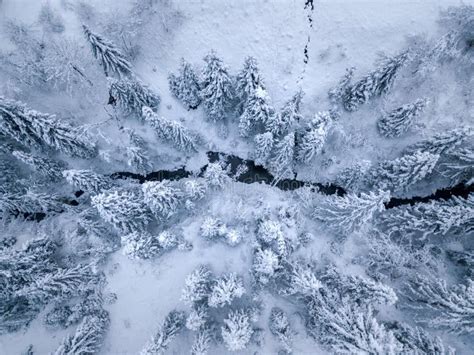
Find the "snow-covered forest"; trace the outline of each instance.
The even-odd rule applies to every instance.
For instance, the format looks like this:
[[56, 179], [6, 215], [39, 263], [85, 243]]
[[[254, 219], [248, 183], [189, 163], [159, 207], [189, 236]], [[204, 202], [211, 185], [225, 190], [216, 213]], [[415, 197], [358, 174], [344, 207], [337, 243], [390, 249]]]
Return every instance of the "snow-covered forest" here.
[[0, 0], [0, 355], [171, 354], [473, 354], [474, 344], [474, 4], [473, 0], [333, 0], [233, 0]]

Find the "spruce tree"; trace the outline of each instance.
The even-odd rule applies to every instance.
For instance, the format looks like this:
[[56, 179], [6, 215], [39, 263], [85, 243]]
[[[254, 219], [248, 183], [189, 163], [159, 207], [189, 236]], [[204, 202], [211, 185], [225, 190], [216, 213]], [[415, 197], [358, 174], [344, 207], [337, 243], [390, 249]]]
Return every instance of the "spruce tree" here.
[[198, 330], [198, 331], [194, 339], [194, 341], [191, 350], [191, 355], [207, 355], [209, 349], [214, 337], [211, 330], [209, 326], [205, 326]]
[[172, 216], [176, 211], [181, 201], [182, 192], [177, 188], [168, 180], [164, 180], [160, 182], [150, 181], [143, 184], [142, 189], [144, 201], [155, 215], [160, 218], [166, 219]]
[[266, 132], [261, 134], [257, 134], [254, 139], [255, 145], [255, 164], [265, 166], [266, 163], [271, 155], [274, 143], [274, 138], [272, 132]]
[[326, 197], [321, 204], [316, 207], [313, 213], [314, 218], [326, 224], [331, 228], [335, 229], [347, 234], [358, 230], [371, 221], [375, 214], [385, 209], [384, 203], [389, 201], [390, 196], [389, 192], [379, 190], [378, 192], [362, 193], [360, 195], [349, 193], [344, 196], [336, 196]]
[[242, 297], [245, 291], [242, 278], [233, 273], [229, 273], [216, 280], [215, 281], [212, 286], [208, 301], [208, 305], [211, 307], [219, 308], [223, 307], [232, 303], [234, 299]]
[[132, 71], [132, 68], [130, 63], [119, 49], [115, 45], [98, 34], [91, 31], [86, 25], [82, 25], [85, 36], [90, 45], [95, 58], [99, 60], [104, 70], [106, 76], [109, 76], [109, 74], [114, 73], [119, 76], [130, 75]]
[[189, 109], [195, 109], [201, 104], [201, 100], [199, 79], [191, 64], [182, 59], [178, 75], [170, 74], [168, 78], [169, 86], [171, 92], [176, 98], [180, 100], [185, 107]]
[[266, 129], [271, 132], [276, 136], [282, 135], [286, 134], [291, 127], [302, 120], [303, 117], [301, 113], [301, 102], [304, 94], [302, 90], [299, 90], [291, 99], [286, 102], [282, 109], [278, 114], [273, 116], [272, 119], [267, 122]]
[[274, 109], [270, 104], [268, 95], [266, 91], [260, 87], [257, 87], [247, 98], [244, 110], [239, 120], [239, 132], [242, 137], [247, 137], [250, 135], [253, 128], [258, 128], [258, 125], [265, 126], [274, 119], [275, 113]]
[[364, 104], [374, 97], [386, 94], [391, 88], [401, 67], [405, 64], [408, 59], [408, 53], [405, 52], [393, 57], [388, 57], [382, 60], [379, 65], [378, 68], [371, 72], [354, 84], [348, 87], [342, 97], [344, 108], [348, 111], [356, 111], [360, 105]]
[[140, 355], [152, 355], [165, 354], [168, 347], [171, 342], [179, 333], [183, 329], [185, 322], [185, 317], [184, 313], [179, 311], [173, 310], [168, 314], [156, 333], [141, 352]]
[[196, 303], [200, 303], [207, 300], [211, 292], [211, 288], [212, 274], [208, 267], [204, 265], [201, 265], [185, 278], [185, 286], [182, 291], [181, 300], [187, 304], [192, 305]]
[[446, 177], [449, 178], [452, 185], [455, 185], [461, 182], [465, 182], [466, 185], [471, 185], [474, 181], [474, 149], [468, 148], [462, 149], [456, 149], [452, 151], [447, 154], [448, 162], [440, 164], [441, 174]]
[[108, 314], [105, 311], [98, 315], [89, 315], [84, 318], [74, 334], [66, 337], [61, 344], [53, 354], [56, 355], [64, 355], [91, 354], [98, 353], [105, 337], [108, 326], [110, 322]]
[[474, 134], [474, 129], [468, 126], [464, 126], [466, 127], [457, 128], [436, 134], [428, 139], [423, 140], [408, 147], [405, 151], [408, 154], [413, 153], [417, 151], [426, 152], [433, 154], [442, 154], [447, 153], [455, 148], [459, 147], [462, 143], [471, 138]]
[[238, 112], [241, 113], [247, 105], [249, 98], [253, 96], [258, 88], [265, 91], [266, 89], [263, 79], [260, 74], [258, 67], [258, 63], [254, 57], [249, 56], [245, 59], [243, 69], [236, 75], [236, 94], [239, 100], [239, 105]]
[[185, 151], [197, 151], [197, 137], [179, 122], [171, 120], [168, 120], [162, 117], [161, 118], [148, 107], [143, 107], [143, 116], [146, 122], [148, 122], [154, 129], [159, 138], [161, 138], [170, 142], [178, 149]]
[[378, 129], [381, 135], [388, 138], [399, 137], [408, 131], [413, 124], [415, 119], [423, 110], [428, 103], [427, 99], [419, 99], [412, 103], [404, 105], [398, 108], [383, 116], [377, 123]]
[[225, 118], [227, 112], [231, 107], [235, 96], [233, 84], [233, 81], [221, 59], [213, 52], [212, 52], [204, 58], [206, 64], [201, 74], [200, 80], [201, 96], [209, 119], [214, 122], [221, 121]]
[[427, 152], [418, 151], [412, 154], [406, 154], [399, 158], [389, 161], [384, 161], [370, 171], [370, 175], [374, 186], [381, 189], [398, 190], [405, 190], [410, 186], [428, 176], [434, 170], [440, 155]]
[[0, 132], [16, 140], [22, 144], [34, 147], [41, 147], [48, 146], [69, 155], [84, 158], [90, 158], [96, 154], [95, 146], [88, 140], [86, 136], [80, 134], [77, 128], [72, 127], [60, 121], [53, 115], [45, 114], [29, 109], [22, 103], [4, 98], [0, 96]]
[[299, 161], [307, 164], [317, 155], [321, 154], [332, 123], [332, 119], [329, 112], [319, 112], [310, 123], [309, 126], [302, 135], [297, 147], [297, 157]]
[[[444, 279], [425, 277], [427, 276], [417, 275], [407, 284], [407, 292], [410, 302], [408, 305], [417, 312], [419, 322], [433, 328], [444, 329], [457, 334], [474, 334], [474, 280], [468, 279], [465, 285], [461, 284], [448, 287]], [[428, 311], [434, 312], [434, 314], [429, 313]]]
[[63, 175], [67, 182], [81, 190], [89, 192], [96, 194], [101, 192], [101, 191], [110, 189], [112, 187], [112, 183], [110, 179], [102, 175], [96, 173], [91, 170], [78, 170], [72, 169], [63, 171]]
[[279, 308], [275, 307], [271, 310], [269, 322], [269, 327], [272, 334], [278, 338], [279, 342], [283, 345], [284, 351], [288, 354], [292, 354], [292, 348], [293, 336], [294, 332], [291, 330], [289, 321], [287, 316], [283, 310]]
[[150, 220], [150, 211], [142, 200], [142, 196], [134, 191], [116, 190], [111, 192], [104, 192], [98, 195], [92, 197], [92, 204], [98, 211], [100, 216], [107, 222], [112, 224], [118, 231], [126, 233], [143, 230]]
[[273, 156], [270, 159], [270, 165], [272, 169], [277, 175], [278, 177], [287, 176], [292, 176], [293, 172], [294, 159], [295, 155], [295, 144], [296, 136], [294, 132], [291, 132], [284, 136], [281, 140], [275, 144]]
[[142, 107], [148, 107], [156, 111], [160, 102], [160, 97], [149, 89], [148, 87], [135, 78], [132, 79], [124, 77], [120, 79], [108, 78], [109, 94], [109, 103], [118, 104], [124, 112], [131, 114], [132, 113], [141, 118], [142, 116]]
[[448, 355], [455, 355], [455, 350], [449, 346], [445, 346], [442, 340], [437, 335], [436, 337], [432, 336], [422, 328], [418, 327], [411, 327], [406, 324], [397, 323], [396, 323], [390, 327], [392, 330], [395, 337], [403, 346], [403, 353], [425, 354]]
[[397, 207], [382, 215], [379, 223], [386, 232], [390, 235], [395, 235], [399, 237], [410, 236], [424, 239], [430, 236], [444, 236], [450, 233], [461, 235], [474, 231], [474, 195], [472, 194], [466, 199], [455, 197], [448, 200], [433, 201], [426, 203], [417, 203], [413, 205]]
[[228, 317], [224, 321], [224, 326], [221, 328], [222, 332], [222, 337], [225, 345], [228, 350], [232, 351], [236, 351], [245, 349], [250, 341], [252, 335], [254, 331], [252, 328], [249, 315], [245, 311], [241, 310], [233, 311], [233, 310], [229, 312]]
[[61, 179], [62, 173], [63, 165], [59, 163], [52, 160], [35, 155], [21, 151], [17, 150], [12, 152], [13, 156], [29, 166], [38, 173], [43, 176], [49, 178], [53, 181], [57, 181]]

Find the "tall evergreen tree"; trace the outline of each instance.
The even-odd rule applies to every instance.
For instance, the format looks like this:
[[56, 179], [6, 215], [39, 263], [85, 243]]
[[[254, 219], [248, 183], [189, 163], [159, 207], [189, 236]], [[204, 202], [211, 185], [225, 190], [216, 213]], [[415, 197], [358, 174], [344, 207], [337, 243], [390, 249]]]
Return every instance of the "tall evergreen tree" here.
[[270, 160], [270, 165], [273, 171], [280, 176], [289, 176], [293, 175], [293, 169], [295, 153], [295, 144], [296, 136], [294, 132], [291, 132], [284, 136], [281, 140], [275, 144], [274, 149], [273, 155]]
[[144, 200], [154, 214], [158, 217], [166, 219], [173, 215], [181, 202], [182, 193], [180, 189], [172, 185], [171, 181], [165, 180], [160, 182], [152, 181], [147, 182], [142, 185], [142, 189]]
[[149, 89], [148, 87], [135, 78], [132, 79], [124, 77], [120, 79], [108, 78], [109, 94], [109, 103], [117, 104], [127, 113], [133, 113], [137, 115], [141, 118], [142, 110], [143, 107], [149, 107], [153, 110], [157, 109], [160, 102], [160, 97]]
[[105, 192], [92, 197], [92, 205], [97, 208], [100, 216], [107, 222], [111, 223], [118, 230], [126, 233], [143, 230], [150, 220], [150, 213], [147, 207], [142, 200], [142, 196], [132, 191], [120, 191], [116, 190], [111, 192]]
[[91, 170], [80, 170], [72, 169], [63, 171], [63, 175], [68, 182], [72, 185], [82, 190], [97, 194], [104, 190], [110, 189], [112, 186], [111, 180], [107, 177], [96, 173]]
[[348, 87], [342, 97], [344, 108], [348, 111], [353, 111], [357, 110], [359, 106], [368, 102], [371, 98], [385, 94], [390, 90], [400, 69], [408, 60], [408, 53], [405, 52], [393, 57], [388, 57], [381, 61], [377, 69], [371, 72], [354, 84]]
[[0, 96], [0, 132], [28, 146], [41, 147], [45, 145], [69, 155], [84, 158], [88, 158], [96, 154], [95, 146], [83, 135], [81, 135], [77, 129], [66, 124], [57, 119], [54, 115], [45, 114], [29, 109], [22, 103], [4, 98]]
[[399, 137], [409, 130], [413, 124], [415, 119], [423, 110], [428, 103], [427, 99], [419, 99], [412, 103], [404, 105], [398, 108], [383, 116], [377, 123], [378, 129], [380, 134], [388, 138]]
[[254, 57], [249, 56], [245, 59], [243, 69], [237, 74], [236, 81], [236, 93], [240, 101], [240, 105], [242, 110], [246, 105], [248, 100], [254, 93], [258, 88], [265, 90], [265, 85], [263, 79], [260, 74], [258, 67], [258, 63]]
[[251, 337], [254, 332], [250, 322], [250, 318], [246, 312], [242, 310], [238, 310], [236, 311], [230, 311], [227, 318], [224, 321], [224, 325], [222, 328], [222, 337], [225, 345], [228, 350], [232, 351], [236, 351], [245, 349], [250, 341]]
[[330, 227], [347, 234], [357, 230], [372, 220], [375, 213], [385, 210], [384, 202], [388, 202], [391, 193], [379, 190], [378, 192], [362, 193], [359, 196], [350, 192], [344, 196], [327, 197], [322, 204], [317, 206], [313, 213], [314, 218], [326, 224]]
[[13, 152], [12, 155], [24, 163], [29, 165], [33, 169], [41, 175], [49, 178], [54, 181], [58, 181], [62, 177], [61, 170], [63, 169], [63, 165], [55, 161], [18, 150]]
[[382, 189], [399, 190], [403, 190], [426, 177], [432, 172], [438, 161], [440, 155], [427, 152], [418, 151], [412, 154], [407, 154], [399, 158], [389, 161], [384, 161], [370, 171], [371, 178], [374, 186]]
[[301, 107], [301, 102], [304, 95], [303, 91], [300, 89], [291, 99], [286, 102], [282, 109], [278, 114], [273, 116], [272, 119], [267, 122], [266, 129], [273, 133], [273, 134], [277, 136], [281, 135], [286, 134], [290, 127], [302, 120]]
[[254, 139], [255, 145], [255, 163], [258, 165], [265, 165], [271, 154], [273, 148], [274, 142], [273, 134], [270, 132], [266, 132], [261, 134], [257, 134]]
[[189, 109], [196, 109], [200, 105], [201, 101], [200, 89], [199, 79], [193, 68], [191, 64], [182, 59], [178, 75], [170, 74], [168, 78], [169, 86], [171, 93], [183, 103], [183, 105]]
[[115, 45], [98, 34], [92, 32], [86, 25], [82, 25], [85, 36], [91, 47], [95, 58], [99, 60], [107, 77], [110, 73], [114, 73], [120, 76], [125, 75], [130, 75], [132, 71], [132, 67], [130, 63], [119, 49]]
[[307, 164], [317, 155], [322, 152], [328, 134], [332, 123], [332, 118], [329, 112], [319, 112], [310, 123], [309, 126], [303, 134], [297, 147], [297, 156], [298, 160]]
[[466, 127], [457, 128], [439, 133], [436, 134], [431, 137], [414, 144], [408, 147], [405, 151], [408, 154], [413, 153], [417, 151], [426, 152], [433, 154], [442, 154], [446, 153], [455, 148], [460, 146], [464, 142], [469, 139], [474, 135], [474, 129], [469, 126], [464, 126]]
[[269, 98], [267, 92], [260, 87], [258, 87], [250, 93], [246, 100], [243, 112], [239, 120], [239, 132], [242, 137], [247, 137], [250, 135], [252, 128], [258, 125], [265, 126], [274, 119], [275, 111], [269, 102]]
[[235, 96], [233, 84], [233, 81], [221, 59], [213, 52], [212, 52], [204, 58], [206, 64], [201, 74], [200, 80], [201, 96], [209, 119], [214, 122], [221, 121], [225, 118], [227, 110], [231, 108]]
[[145, 121], [149, 123], [155, 130], [158, 136], [159, 137], [172, 143], [178, 149], [186, 151], [197, 151], [197, 140], [196, 136], [180, 123], [176, 121], [166, 119], [162, 117], [161, 118], [148, 107], [143, 107], [143, 114]]
[[173, 309], [166, 317], [162, 325], [161, 325], [156, 333], [141, 352], [140, 355], [160, 355], [165, 353], [168, 347], [171, 342], [178, 334], [184, 327], [185, 321], [185, 317], [184, 313], [174, 310]]

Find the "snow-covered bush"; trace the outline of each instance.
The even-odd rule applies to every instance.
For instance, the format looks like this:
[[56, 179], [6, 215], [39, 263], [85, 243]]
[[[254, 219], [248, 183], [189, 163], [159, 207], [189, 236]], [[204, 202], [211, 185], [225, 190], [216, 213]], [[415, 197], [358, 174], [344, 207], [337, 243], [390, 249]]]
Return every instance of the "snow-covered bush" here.
[[243, 310], [239, 310], [235, 311], [230, 311], [227, 318], [224, 321], [224, 325], [222, 328], [222, 337], [225, 345], [228, 350], [232, 351], [236, 351], [245, 349], [250, 341], [252, 335], [254, 331], [251, 324], [249, 315]]

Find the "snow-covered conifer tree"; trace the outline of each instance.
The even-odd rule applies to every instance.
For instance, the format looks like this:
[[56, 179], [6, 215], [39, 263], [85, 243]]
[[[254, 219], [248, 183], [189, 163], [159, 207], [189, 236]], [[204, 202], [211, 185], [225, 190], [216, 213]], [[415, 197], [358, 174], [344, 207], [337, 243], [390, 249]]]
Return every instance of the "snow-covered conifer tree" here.
[[246, 100], [246, 103], [243, 111], [239, 119], [239, 132], [242, 137], [247, 137], [251, 134], [251, 130], [254, 128], [258, 129], [259, 124], [262, 127], [266, 126], [269, 122], [273, 120], [275, 115], [275, 111], [271, 105], [270, 105], [268, 93], [260, 87], [258, 87], [250, 93]]
[[219, 57], [213, 52], [212, 52], [204, 57], [206, 64], [201, 74], [200, 81], [201, 92], [200, 93], [209, 119], [214, 122], [221, 121], [225, 118], [226, 113], [231, 107], [235, 96], [232, 77], [229, 74], [227, 68]]
[[448, 152], [453, 149], [460, 146], [463, 142], [474, 135], [474, 128], [467, 126], [466, 127], [456, 128], [452, 130], [447, 131], [435, 134], [435, 135], [427, 139], [423, 140], [408, 147], [405, 151], [408, 154], [413, 153], [419, 151], [434, 154], [442, 154]]
[[210, 294], [211, 290], [211, 284], [212, 274], [208, 267], [202, 265], [195, 269], [192, 273], [186, 277], [185, 282], [185, 286], [182, 292], [181, 300], [190, 305], [195, 303], [205, 301]]
[[117, 229], [122, 232], [129, 233], [135, 231], [141, 231], [150, 222], [150, 214], [149, 210], [142, 200], [142, 198], [138, 193], [131, 191], [117, 191], [105, 192], [92, 197], [92, 205], [97, 208], [100, 216], [107, 222], [112, 224]]
[[340, 116], [340, 104], [345, 93], [349, 86], [355, 71], [355, 66], [350, 68], [346, 68], [346, 72], [344, 75], [335, 87], [329, 90], [328, 96], [332, 104], [331, 113], [337, 116]]
[[374, 97], [386, 94], [391, 88], [401, 67], [404, 65], [408, 58], [408, 53], [405, 52], [393, 57], [388, 57], [381, 61], [378, 68], [368, 74], [357, 82], [346, 89], [344, 95], [342, 96], [344, 108], [348, 111], [356, 111], [360, 105], [364, 104]]
[[31, 190], [27, 190], [26, 193], [22, 192], [16, 192], [0, 194], [0, 211], [4, 213], [13, 215], [17, 217], [24, 216], [26, 217], [31, 214], [39, 213], [43, 213], [47, 215], [50, 215], [62, 212], [65, 208], [64, 201], [62, 201], [58, 195], [38, 192]]
[[89, 354], [93, 354], [99, 352], [101, 346], [110, 321], [107, 312], [104, 312], [99, 315], [90, 315], [85, 317], [77, 329], [74, 335], [68, 335], [54, 353], [54, 355], [66, 355]]
[[119, 49], [111, 42], [99, 35], [93, 32], [85, 25], [83, 25], [83, 30], [87, 40], [91, 46], [94, 57], [100, 61], [106, 75], [107, 77], [110, 73], [114, 73], [120, 76], [125, 75], [130, 75], [132, 71], [132, 67], [130, 63]]
[[450, 355], [454, 355], [456, 351], [452, 348], [444, 345], [443, 341], [437, 336], [432, 336], [422, 328], [418, 327], [411, 327], [406, 324], [397, 323], [390, 327], [395, 337], [403, 346], [403, 353], [427, 354]]
[[209, 296], [208, 303], [210, 307], [223, 307], [226, 305], [230, 305], [235, 298], [240, 298], [245, 292], [242, 278], [233, 273], [229, 273], [221, 277], [214, 282], [211, 288], [211, 292]]
[[204, 305], [200, 305], [193, 308], [186, 319], [186, 328], [190, 330], [197, 331], [205, 325], [207, 321], [209, 315], [208, 314], [208, 308]]
[[286, 134], [290, 128], [295, 124], [302, 120], [301, 107], [301, 102], [304, 94], [302, 90], [299, 90], [291, 99], [286, 102], [280, 112], [267, 122], [266, 129], [271, 132], [276, 136], [278, 136]]
[[182, 59], [178, 75], [170, 74], [168, 78], [169, 86], [171, 93], [177, 98], [189, 109], [196, 109], [200, 105], [201, 101], [199, 79], [193, 68], [191, 64]]
[[205, 195], [206, 191], [206, 186], [202, 180], [198, 179], [190, 179], [185, 181], [184, 182], [182, 188], [184, 195], [187, 199], [193, 200], [193, 201], [202, 199]]
[[252, 267], [256, 278], [258, 282], [264, 284], [268, 283], [271, 278], [275, 277], [277, 271], [281, 268], [279, 256], [275, 252], [270, 249], [263, 249], [259, 248], [254, 254], [253, 264]]
[[173, 310], [166, 317], [163, 323], [159, 328], [157, 332], [147, 344], [140, 354], [143, 355], [152, 355], [165, 354], [168, 347], [171, 342], [178, 334], [183, 328], [185, 324], [185, 314], [179, 311]]
[[181, 201], [182, 193], [180, 189], [174, 186], [171, 181], [167, 180], [160, 181], [150, 181], [143, 184], [142, 187], [144, 201], [149, 207], [152, 212], [158, 217], [166, 219], [170, 217], [176, 212]]
[[317, 205], [313, 213], [313, 217], [318, 220], [328, 225], [329, 227], [347, 234], [358, 230], [371, 221], [375, 214], [385, 209], [384, 203], [389, 201], [390, 196], [389, 192], [379, 190], [378, 192], [362, 193], [359, 195], [353, 193], [349, 193], [344, 196], [336, 196], [326, 197], [322, 204]]
[[184, 151], [196, 151], [197, 140], [196, 136], [179, 122], [172, 120], [168, 120], [162, 117], [161, 118], [148, 107], [143, 107], [142, 113], [145, 120], [147, 122], [154, 128], [158, 136], [159, 137], [172, 143], [177, 148]]
[[228, 317], [224, 321], [224, 325], [221, 330], [222, 330], [222, 337], [225, 345], [228, 350], [232, 351], [236, 351], [245, 349], [250, 341], [252, 335], [254, 331], [251, 324], [249, 315], [243, 310], [232, 311], [233, 310], [229, 312]]
[[329, 112], [319, 112], [310, 123], [308, 128], [306, 129], [297, 145], [297, 156], [298, 160], [307, 164], [312, 160], [314, 156], [319, 155], [322, 151], [328, 134], [331, 127], [332, 119]]
[[274, 140], [273, 134], [270, 132], [266, 132], [261, 134], [257, 134], [254, 139], [255, 145], [255, 163], [258, 165], [265, 165], [271, 154], [273, 148]]
[[216, 189], [220, 189], [226, 186], [227, 183], [231, 181], [226, 171], [218, 161], [214, 163], [209, 163], [207, 166], [203, 176], [209, 186]]
[[427, 152], [418, 151], [412, 154], [406, 154], [399, 158], [393, 160], [381, 162], [378, 166], [376, 166], [369, 172], [374, 186], [381, 189], [398, 190], [403, 190], [407, 188], [411, 185], [427, 177], [434, 170], [440, 155]]
[[279, 341], [282, 345], [284, 350], [287, 354], [292, 354], [293, 331], [291, 330], [290, 323], [286, 314], [283, 310], [277, 307], [273, 307], [270, 314], [269, 324], [269, 328], [272, 334], [277, 337]]
[[449, 200], [432, 201], [427, 203], [417, 203], [413, 205], [406, 206], [402, 206], [392, 209], [381, 216], [380, 224], [389, 235], [406, 236], [417, 236], [421, 238], [425, 238], [429, 236], [446, 235], [448, 232], [458, 234], [465, 234], [474, 230], [474, 197], [472, 194], [466, 199], [454, 197]]
[[419, 99], [412, 103], [404, 105], [388, 113], [378, 120], [377, 124], [380, 134], [388, 138], [399, 137], [409, 130], [413, 124], [416, 117], [420, 115], [423, 110], [428, 103], [428, 99]]
[[63, 168], [63, 165], [59, 163], [46, 158], [45, 158], [21, 151], [17, 150], [12, 152], [12, 155], [24, 163], [29, 165], [38, 173], [55, 181], [59, 180], [62, 176], [61, 172]]
[[245, 59], [243, 69], [236, 75], [236, 93], [240, 101], [242, 109], [246, 106], [248, 100], [255, 92], [259, 87], [262, 91], [266, 89], [262, 76], [260, 74], [258, 67], [258, 63], [254, 57], [249, 56]]
[[91, 170], [77, 170], [73, 169], [63, 171], [63, 175], [67, 182], [76, 187], [82, 190], [90, 192], [95, 194], [99, 193], [104, 190], [110, 189], [112, 186], [111, 180], [107, 177], [96, 173]]
[[160, 97], [149, 89], [147, 86], [142, 83], [136, 78], [130, 79], [124, 77], [120, 79], [108, 78], [109, 96], [109, 103], [118, 104], [125, 113], [135, 113], [138, 117], [142, 118], [142, 107], [148, 107], [153, 110], [156, 110], [160, 102]]
[[474, 334], [474, 280], [468, 279], [465, 285], [461, 284], [448, 287], [445, 280], [418, 275], [407, 284], [407, 289], [412, 308], [417, 312], [419, 321], [430, 327], [444, 329], [457, 334]]
[[272, 169], [277, 175], [279, 177], [284, 176], [284, 177], [293, 175], [293, 169], [295, 153], [295, 143], [296, 138], [294, 132], [290, 132], [279, 141], [275, 144], [273, 156], [270, 159], [270, 165]]
[[191, 355], [207, 355], [212, 342], [214, 338], [210, 327], [206, 326], [204, 326], [197, 332], [191, 349]]
[[133, 232], [125, 235], [121, 237], [122, 245], [124, 248], [124, 254], [131, 258], [140, 259], [149, 259], [155, 257], [160, 254], [164, 250], [158, 240], [157, 236], [151, 234], [145, 231], [146, 232]]
[[227, 226], [220, 220], [216, 218], [212, 217], [206, 217], [202, 223], [200, 229], [200, 235], [205, 238], [209, 240], [214, 240], [225, 237], [227, 230]]
[[45, 114], [29, 109], [22, 103], [4, 98], [0, 96], [0, 132], [16, 140], [22, 144], [35, 147], [42, 147], [45, 145], [69, 155], [84, 158], [90, 158], [96, 154], [95, 145], [90, 142], [85, 136], [80, 134], [78, 130], [57, 119], [54, 115]]
[[305, 296], [309, 296], [313, 295], [318, 294], [320, 289], [323, 285], [316, 275], [311, 265], [304, 265], [300, 262], [296, 262], [288, 265], [288, 269], [286, 272], [287, 284], [285, 288], [281, 293], [292, 295]]
[[441, 174], [446, 177], [449, 178], [452, 185], [455, 185], [460, 182], [464, 182], [468, 185], [474, 183], [474, 149], [466, 148], [462, 149], [457, 149], [450, 151], [447, 155], [447, 162], [440, 164]]
[[366, 178], [371, 166], [371, 162], [367, 160], [361, 160], [348, 167], [344, 169], [337, 175], [335, 179], [335, 183], [339, 186], [343, 187], [346, 191], [357, 192], [367, 184]]
[[329, 293], [324, 295], [320, 294], [316, 296], [312, 297], [307, 307], [309, 319], [308, 318], [307, 327], [310, 334], [321, 343], [336, 353], [360, 353], [383, 354], [398, 354], [402, 350], [402, 346], [396, 339], [393, 333], [384, 326], [379, 323], [374, 317], [373, 311], [371, 307], [360, 307], [356, 305], [348, 298], [341, 299], [335, 294]]

